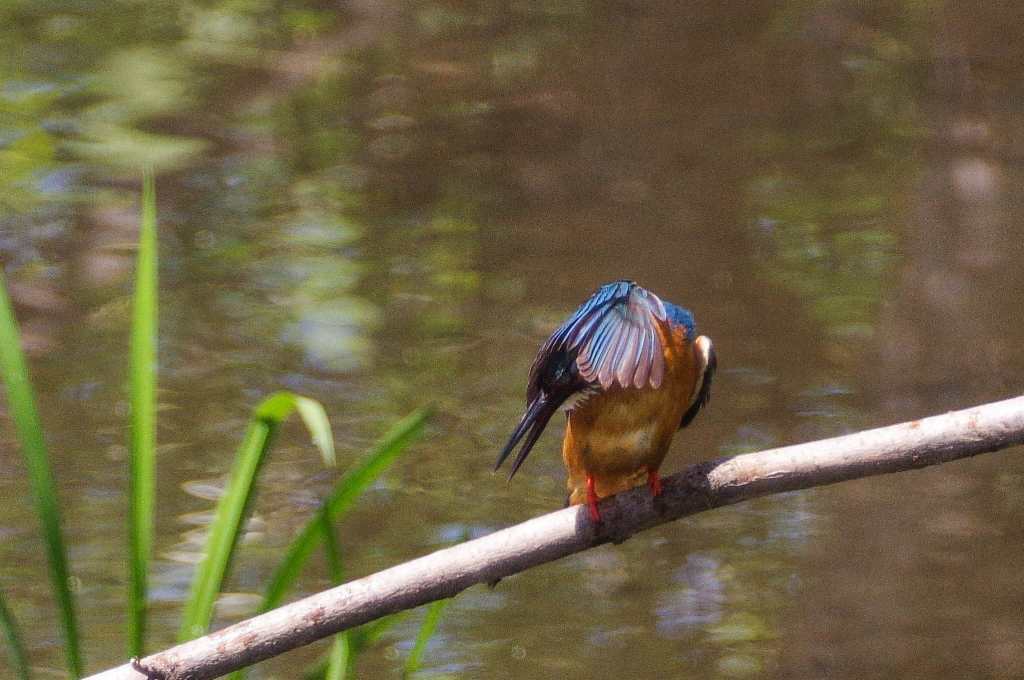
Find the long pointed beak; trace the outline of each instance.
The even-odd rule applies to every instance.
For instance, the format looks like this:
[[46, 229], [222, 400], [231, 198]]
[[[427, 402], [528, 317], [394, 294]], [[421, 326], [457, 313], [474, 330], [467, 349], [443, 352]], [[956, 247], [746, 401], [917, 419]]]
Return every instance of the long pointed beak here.
[[496, 472], [528, 431], [530, 431], [519, 453], [514, 461], [509, 476], [509, 480], [513, 477], [530, 452], [552, 416], [557, 411], [558, 403], [552, 403], [542, 394], [529, 404], [525, 413], [498, 457], [494, 468]]

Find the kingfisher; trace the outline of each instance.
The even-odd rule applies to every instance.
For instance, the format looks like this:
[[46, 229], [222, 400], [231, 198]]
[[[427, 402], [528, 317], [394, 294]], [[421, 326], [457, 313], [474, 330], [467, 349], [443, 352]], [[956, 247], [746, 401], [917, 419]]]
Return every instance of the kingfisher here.
[[522, 465], [552, 416], [563, 406], [568, 418], [561, 451], [567, 472], [568, 505], [587, 504], [591, 521], [601, 522], [598, 500], [646, 482], [653, 496], [661, 494], [659, 470], [676, 431], [689, 425], [708, 401], [717, 362], [710, 338], [697, 334], [693, 313], [664, 300], [632, 281], [622, 280], [602, 285], [542, 344], [529, 373], [526, 410], [497, 459], [496, 471], [522, 439], [523, 444], [511, 467], [510, 480]]

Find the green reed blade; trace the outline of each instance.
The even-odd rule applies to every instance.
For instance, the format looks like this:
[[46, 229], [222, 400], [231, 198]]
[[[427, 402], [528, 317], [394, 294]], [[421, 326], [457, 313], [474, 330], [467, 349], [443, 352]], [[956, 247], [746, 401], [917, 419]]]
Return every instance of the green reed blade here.
[[13, 614], [8, 608], [2, 591], [0, 591], [0, 626], [7, 641], [8, 653], [8, 665], [17, 677], [21, 680], [28, 680], [30, 675], [26, 652]]
[[[350, 639], [348, 631], [342, 631], [334, 636], [323, 680], [344, 680], [347, 674], [352, 660]], [[343, 570], [340, 551], [331, 521], [322, 509], [318, 514], [324, 540], [324, 546], [329, 575], [335, 586], [343, 582]]]
[[128, 657], [143, 656], [147, 602], [147, 584], [148, 564], [153, 547], [156, 459], [156, 400], [158, 301], [158, 256], [154, 177], [151, 170], [144, 172], [137, 265], [131, 329], [129, 377], [130, 387], [130, 457], [128, 530], [129, 545], [128, 624]]
[[59, 506], [53, 477], [24, 356], [21, 350], [20, 335], [3, 278], [0, 273], [0, 373], [6, 386], [8, 410], [13, 421], [25, 461], [47, 552], [52, 586], [65, 639], [65, 652], [68, 669], [74, 677], [81, 677], [83, 663], [80, 649], [74, 598], [71, 591], [66, 552], [61, 532]]
[[321, 454], [324, 464], [333, 467], [336, 463], [335, 452], [330, 425], [325, 409], [318, 401], [309, 398], [296, 395], [294, 406], [304, 423], [312, 438], [314, 444]]
[[327, 666], [323, 676], [324, 680], [343, 680], [347, 676], [350, 662], [350, 645], [348, 632], [345, 631], [334, 636], [327, 662]]
[[408, 615], [409, 611], [401, 611], [386, 616], [351, 630], [351, 642], [353, 653], [357, 655], [383, 637], [386, 631]]
[[[378, 619], [353, 629], [344, 632], [348, 634], [349, 651], [349, 663], [348, 670], [351, 674], [354, 661], [362, 652], [380, 639], [387, 630], [407, 615], [409, 611], [401, 611]], [[322, 658], [307, 669], [303, 671], [302, 677], [306, 680], [320, 680], [324, 677], [329, 660], [329, 656]], [[227, 677], [233, 679], [237, 677], [240, 671]]]
[[406, 661], [403, 671], [403, 677], [411, 677], [419, 670], [423, 655], [430, 640], [436, 631], [442, 615], [447, 606], [451, 603], [452, 599], [450, 598], [433, 602], [429, 605], [423, 622], [419, 630], [413, 647]]
[[[430, 413], [430, 409], [421, 409], [407, 416], [393, 426], [355, 469], [349, 471], [337, 484], [323, 504], [323, 511], [331, 523], [335, 523], [348, 511], [364, 490], [378, 478], [388, 467], [421, 433]], [[287, 591], [294, 583], [303, 566], [323, 536], [323, 525], [318, 516], [310, 521], [288, 547], [284, 557], [272, 576], [259, 611], [266, 611], [279, 605]]]
[[[333, 541], [333, 534], [330, 529], [348, 510], [358, 498], [421, 433], [426, 421], [431, 415], [431, 409], [420, 409], [407, 416], [391, 427], [362, 461], [338, 481], [331, 493], [323, 502], [319, 510], [287, 548], [284, 556], [273, 574], [265, 592], [259, 611], [266, 611], [278, 605], [290, 587], [294, 584], [306, 561], [317, 546], [318, 542], [326, 537]], [[347, 665], [351, 665], [359, 649], [355, 635], [358, 631], [346, 631]], [[237, 671], [229, 677], [236, 680], [244, 676], [244, 671]], [[325, 672], [319, 669], [313, 672], [319, 677]], [[328, 549], [328, 562], [333, 554], [338, 554]]]
[[197, 568], [185, 606], [179, 637], [180, 642], [205, 634], [212, 618], [215, 601], [225, 578], [252, 498], [255, 481], [278, 426], [303, 402], [308, 402], [300, 412], [324, 460], [333, 460], [333, 445], [326, 447], [333, 439], [326, 416], [307, 417], [308, 412], [323, 411], [319, 403], [287, 392], [278, 392], [265, 399], [255, 410], [242, 443], [237, 451], [225, 492], [218, 503], [214, 519], [210, 527], [204, 554]]

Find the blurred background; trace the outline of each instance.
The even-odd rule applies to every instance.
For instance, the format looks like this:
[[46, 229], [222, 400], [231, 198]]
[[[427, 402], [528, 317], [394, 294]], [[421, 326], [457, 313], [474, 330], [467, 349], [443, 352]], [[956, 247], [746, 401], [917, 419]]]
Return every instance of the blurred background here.
[[[558, 422], [511, 485], [489, 469], [522, 410], [527, 371], [540, 341], [600, 283], [627, 276], [691, 310], [718, 350], [720, 367], [710, 408], [675, 442], [666, 473], [695, 460], [831, 436], [1015, 395], [1024, 371], [1023, 269], [1024, 5], [999, 1], [863, 0], [723, 3], [625, 0], [455, 1], [182, 0], [5, 1], [0, 7], [0, 255], [24, 332], [60, 487], [90, 671], [121, 662], [124, 648], [127, 328], [142, 165], [157, 167], [161, 254], [159, 522], [150, 650], [172, 643], [200, 536], [253, 404], [284, 387], [324, 401], [335, 429], [342, 472], [394, 419], [428, 402], [440, 408], [425, 438], [398, 462], [338, 529], [349, 575], [358, 576], [562, 506], [564, 496]], [[449, 608], [426, 656], [425, 677], [496, 678], [613, 677], [1020, 677], [1024, 672], [1024, 462], [1004, 452], [922, 471], [777, 496], [699, 516], [463, 594]], [[300, 426], [292, 426], [271, 456], [220, 622], [242, 618], [288, 540], [338, 474], [324, 470]], [[0, 431], [0, 581], [22, 623], [35, 667], [60, 675], [60, 641], [21, 457], [8, 420]], [[396, 677], [419, 624], [414, 615], [360, 659], [359, 677]], [[287, 678], [324, 648], [314, 646], [262, 665], [255, 677]], [[316, 563], [304, 582], [306, 593], [328, 586], [324, 565]]]

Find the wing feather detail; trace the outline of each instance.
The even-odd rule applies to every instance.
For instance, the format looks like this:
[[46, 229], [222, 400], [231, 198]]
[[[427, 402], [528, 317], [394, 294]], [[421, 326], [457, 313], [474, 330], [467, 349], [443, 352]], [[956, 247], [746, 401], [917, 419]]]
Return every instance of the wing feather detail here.
[[574, 353], [580, 377], [589, 384], [599, 383], [605, 390], [616, 384], [622, 387], [641, 388], [647, 386], [657, 388], [661, 386], [665, 372], [662, 342], [658, 325], [667, 321], [666, 305], [654, 294], [630, 281], [619, 281], [602, 286], [561, 326], [554, 332], [541, 349], [538, 360], [561, 351]]
[[[622, 355], [623, 359], [618, 363], [617, 378], [620, 385], [632, 387], [639, 367], [640, 356], [637, 352], [638, 346], [638, 339], [641, 333], [642, 329], [635, 326], [630, 328], [624, 342]], [[635, 359], [631, 362], [625, 359], [630, 357]]]
[[634, 388], [641, 388], [645, 386], [650, 375], [650, 365], [652, 354], [653, 339], [649, 330], [645, 328], [638, 331], [638, 343], [637, 353], [638, 361], [636, 371], [634, 375], [633, 384]]
[[650, 363], [651, 369], [650, 371], [649, 384], [655, 388], [660, 387], [664, 378], [665, 371], [664, 356], [660, 340], [660, 337], [656, 331], [652, 331], [652, 346], [651, 350], [652, 356]]

